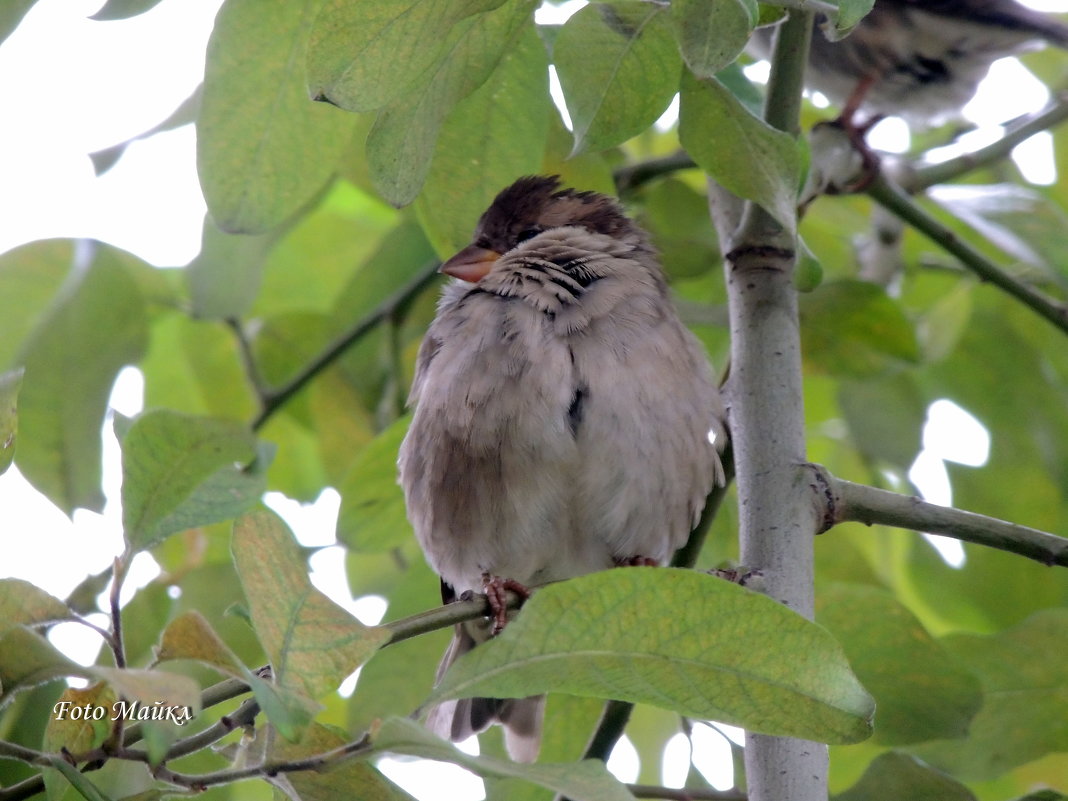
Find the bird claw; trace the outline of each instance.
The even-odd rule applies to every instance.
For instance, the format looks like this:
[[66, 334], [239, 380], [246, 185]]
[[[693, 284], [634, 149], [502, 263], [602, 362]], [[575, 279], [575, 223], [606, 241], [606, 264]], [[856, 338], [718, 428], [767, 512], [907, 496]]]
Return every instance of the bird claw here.
[[635, 555], [630, 557], [615, 557], [614, 561], [617, 567], [634, 566], [647, 566], [654, 567], [659, 566], [659, 561], [650, 557], [639, 555]]
[[524, 600], [530, 597], [532, 591], [524, 585], [512, 579], [503, 579], [499, 576], [483, 574], [483, 590], [490, 608], [493, 624], [490, 636], [496, 636], [502, 631], [508, 621], [507, 591], [512, 591]]

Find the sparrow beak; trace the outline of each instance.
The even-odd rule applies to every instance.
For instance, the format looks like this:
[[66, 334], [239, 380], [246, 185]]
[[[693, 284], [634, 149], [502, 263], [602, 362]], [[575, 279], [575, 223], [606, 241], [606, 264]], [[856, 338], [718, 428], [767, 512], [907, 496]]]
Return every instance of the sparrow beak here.
[[450, 258], [439, 268], [440, 272], [470, 283], [477, 283], [488, 273], [501, 254], [495, 251], [474, 245], [469, 245]]

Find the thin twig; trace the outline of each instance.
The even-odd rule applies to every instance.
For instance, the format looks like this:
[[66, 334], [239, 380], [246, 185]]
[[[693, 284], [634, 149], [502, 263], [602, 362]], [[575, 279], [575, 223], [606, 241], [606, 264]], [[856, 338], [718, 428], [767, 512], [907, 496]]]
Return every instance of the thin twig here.
[[1068, 538], [968, 511], [936, 505], [918, 498], [847, 481], [833, 476], [823, 468], [815, 465], [817, 486], [827, 488], [822, 494], [830, 505], [829, 514], [834, 523], [848, 521], [892, 526], [930, 533], [935, 533], [1021, 555], [1049, 566], [1068, 566]]
[[252, 430], [258, 430], [290, 399], [355, 343], [409, 302], [436, 278], [439, 264], [435, 262], [424, 267], [403, 286], [382, 302], [348, 331], [328, 346], [295, 376], [279, 389], [261, 394], [261, 410], [251, 424]]
[[1059, 93], [1053, 102], [1041, 111], [1010, 127], [1000, 139], [979, 149], [936, 164], [926, 165], [915, 170], [906, 188], [911, 193], [918, 193], [932, 186], [953, 180], [981, 167], [997, 162], [1008, 156], [1015, 147], [1035, 134], [1051, 128], [1068, 119], [1068, 93]]
[[616, 169], [613, 174], [615, 184], [617, 192], [621, 196], [636, 189], [655, 178], [681, 170], [693, 168], [697, 166], [691, 157], [683, 150], [670, 155], [622, 166]]
[[635, 798], [665, 799], [669, 801], [747, 801], [748, 796], [745, 792], [738, 790], [721, 791], [705, 788], [670, 788], [659, 786], [628, 784], [628, 789]]
[[982, 279], [1000, 288], [1026, 305], [1064, 332], [1068, 334], [1068, 308], [1042, 292], [1017, 279], [991, 261], [922, 208], [898, 186], [892, 183], [883, 175], [877, 175], [867, 190], [868, 195], [881, 205], [924, 234], [958, 259], [966, 267]]
[[312, 770], [321, 770], [350, 758], [369, 753], [372, 749], [369, 736], [365, 735], [360, 739], [323, 753], [297, 760], [276, 762], [236, 769], [230, 769], [204, 774], [181, 774], [161, 766], [154, 771], [155, 778], [177, 786], [191, 788], [199, 790], [248, 778], [269, 778], [279, 774]]
[[264, 379], [255, 358], [251, 343], [239, 319], [235, 318], [226, 318], [224, 322], [233, 332], [238, 345], [238, 352], [245, 373], [254, 391], [258, 397], [263, 398], [271, 393], [267, 383]]

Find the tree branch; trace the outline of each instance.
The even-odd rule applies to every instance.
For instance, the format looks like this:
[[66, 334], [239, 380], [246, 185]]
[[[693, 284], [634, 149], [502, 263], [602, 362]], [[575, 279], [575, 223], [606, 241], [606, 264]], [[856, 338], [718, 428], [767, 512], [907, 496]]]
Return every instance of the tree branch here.
[[1068, 334], [1068, 307], [1007, 273], [923, 209], [899, 187], [880, 174], [876, 176], [867, 190], [870, 197], [932, 240], [957, 258], [966, 267], [982, 279], [998, 287], [1017, 299], [1046, 319], [1063, 332]]
[[[731, 328], [731, 374], [728, 386], [732, 437], [738, 485], [741, 563], [763, 574], [765, 593], [811, 620], [814, 610], [814, 536], [820, 522], [810, 496], [800, 483], [797, 466], [805, 451], [799, 316], [793, 278], [796, 261], [796, 237], [754, 203], [746, 203], [739, 226], [727, 237], [722, 236]], [[768, 736], [747, 731], [745, 753], [747, 787], [752, 801], [826, 801], [828, 757], [826, 745], [793, 738]], [[777, 31], [763, 117], [773, 127], [797, 136], [803, 79], [813, 22], [813, 13], [792, 10]], [[737, 210], [710, 186], [710, 207], [717, 226], [727, 225]]]
[[908, 496], [836, 478], [820, 465], [810, 465], [816, 472], [815, 487], [827, 505], [826, 521], [830, 525], [848, 521], [857, 521], [868, 525], [879, 524], [943, 535], [1017, 554], [1048, 565], [1068, 566], [1068, 538], [968, 511], [936, 505], [913, 496]]
[[658, 177], [681, 170], [693, 168], [697, 166], [691, 157], [683, 150], [673, 154], [619, 167], [613, 172], [613, 176], [617, 192], [621, 196], [636, 189]]
[[438, 273], [438, 262], [426, 266], [392, 295], [384, 300], [347, 332], [325, 348], [323, 352], [313, 360], [283, 386], [275, 390], [260, 392], [261, 410], [251, 424], [252, 430], [258, 430], [291, 398], [331, 364], [346, 350], [372, 330], [383, 321], [388, 319], [409, 302], [435, 279]]
[[979, 168], [999, 161], [1008, 156], [1015, 147], [1035, 134], [1048, 129], [1068, 119], [1068, 93], [1062, 92], [1054, 97], [1053, 102], [1041, 111], [1011, 126], [999, 140], [979, 149], [936, 164], [931, 164], [915, 169], [906, 190], [914, 194], [936, 185], [948, 182]]
[[249, 778], [270, 778], [279, 774], [312, 770], [322, 770], [347, 759], [369, 753], [372, 749], [369, 736], [365, 735], [359, 739], [323, 753], [297, 760], [264, 763], [260, 765], [234, 769], [228, 769], [205, 774], [184, 774], [175, 772], [163, 766], [154, 771], [155, 778], [177, 786], [200, 790]]
[[718, 791], [713, 789], [683, 788], [670, 788], [659, 786], [629, 784], [627, 786], [632, 795], [638, 798], [665, 799], [669, 801], [745, 801], [749, 798], [746, 793], [739, 790]]
[[[227, 679], [205, 690], [201, 695], [201, 709], [207, 709], [250, 691], [249, 686], [239, 679]], [[33, 796], [44, 790], [43, 776], [39, 774], [30, 777], [8, 787], [0, 788], [0, 801], [20, 801]], [[127, 747], [143, 739], [143, 727], [140, 722], [125, 728], [123, 739], [123, 748], [118, 750], [120, 754], [126, 754], [121, 758], [141, 760], [138, 752]], [[10, 744], [0, 742], [0, 754], [4, 753], [4, 746], [12, 745], [9, 754], [19, 759], [34, 764], [51, 764], [51, 756]], [[174, 749], [187, 747], [192, 738], [204, 736], [205, 732], [215, 727], [209, 729], [174, 743], [166, 758], [174, 758], [185, 753], [173, 754]], [[243, 711], [249, 712], [248, 701], [230, 716], [231, 721], [243, 721]], [[112, 755], [101, 755], [98, 760], [82, 769], [86, 771], [98, 769], [103, 766], [105, 758]], [[33, 753], [43, 757], [45, 763], [32, 759]], [[26, 753], [21, 755], [14, 752], [19, 748]], [[235, 724], [233, 728], [245, 723]]]

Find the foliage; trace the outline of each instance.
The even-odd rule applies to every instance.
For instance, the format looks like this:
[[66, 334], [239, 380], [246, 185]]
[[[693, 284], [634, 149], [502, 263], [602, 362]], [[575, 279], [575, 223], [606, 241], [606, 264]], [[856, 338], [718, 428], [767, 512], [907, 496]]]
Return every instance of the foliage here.
[[[62, 511], [102, 508], [100, 435], [118, 371], [132, 364], [144, 373], [147, 412], [112, 422], [122, 445], [125, 544], [100, 603], [111, 619], [97, 666], [76, 666], [46, 640], [48, 626], [95, 611], [100, 576], [62, 601], [17, 578], [0, 582], [0, 800], [13, 801], [45, 788], [53, 801], [74, 792], [94, 800], [200, 789], [217, 799], [264, 798], [267, 782], [292, 799], [409, 798], [373, 766], [383, 752], [455, 762], [486, 778], [491, 798], [632, 798], [601, 764], [580, 760], [604, 698], [638, 702], [631, 735], [641, 748], [643, 779], [655, 780], [664, 738], [689, 715], [832, 744], [830, 786], [839, 799], [1018, 798], [1040, 786], [1068, 793], [1067, 573], [1004, 551], [964, 544], [965, 565], [950, 568], [918, 532], [843, 523], [816, 541], [817, 625], [752, 590], [692, 571], [616, 570], [542, 589], [500, 638], [479, 648], [432, 690], [442, 628], [435, 582], [414, 545], [393, 471], [415, 351], [434, 310], [436, 261], [460, 247], [494, 193], [523, 173], [559, 173], [567, 184], [610, 191], [614, 180], [661, 250], [682, 312], [721, 367], [728, 349], [720, 250], [705, 212], [705, 174], [791, 229], [809, 154], [803, 143], [759, 118], [760, 89], [738, 69], [749, 33], [775, 10], [748, 0], [591, 3], [560, 28], [533, 24], [533, 0], [225, 1], [212, 34], [197, 119], [201, 184], [209, 207], [202, 254], [184, 271], [162, 272], [103, 243], [35, 242], [0, 256], [0, 472], [13, 464]], [[1068, 183], [1027, 187], [1009, 162], [989, 158], [957, 173], [941, 204], [921, 203], [934, 227], [903, 235], [890, 273], [875, 278], [851, 244], [868, 229], [868, 196], [819, 198], [797, 226], [807, 252], [800, 286], [808, 458], [851, 480], [909, 491], [908, 469], [921, 448], [925, 409], [937, 399], [953, 399], [991, 431], [991, 457], [982, 468], [949, 467], [958, 506], [1047, 531], [1068, 531], [1068, 354], [1061, 331], [1026, 299], [1037, 294], [1063, 309], [1066, 293]], [[551, 692], [542, 763], [520, 767], [500, 758], [496, 734], [483, 736], [483, 757], [465, 755], [404, 718], [430, 699], [475, 689], [507, 696]], [[329, 485], [342, 491], [337, 537], [346, 547], [353, 595], [384, 595], [391, 625], [363, 627], [308, 582], [307, 555], [260, 499], [268, 489], [308, 502]], [[698, 567], [734, 565], [739, 507], [731, 490], [712, 524]], [[962, 238], [1022, 292], [1011, 295], [975, 278], [939, 246]], [[116, 598], [131, 558], [147, 550], [164, 572], [119, 612]], [[109, 709], [118, 699], [141, 704], [127, 722], [58, 716], [58, 707]], [[570, 138], [549, 99], [547, 64], [556, 66], [575, 128]], [[151, 9], [152, 0], [110, 0], [97, 18], [120, 19]], [[1030, 53], [1026, 61], [1042, 77], [1057, 75], [1055, 53]], [[652, 125], [681, 92], [680, 123], [666, 131]], [[840, 34], [871, 4], [841, 1]], [[1053, 134], [1060, 169], [1068, 169], [1068, 131]], [[365, 665], [351, 699], [336, 695], [342, 679]], [[0, 32], [14, 28], [29, 2], [0, 14]], [[32, 537], [15, 520], [4, 521], [4, 538]], [[952, 134], [943, 128], [917, 141], [930, 148]], [[163, 712], [188, 709], [195, 718], [181, 726]], [[82, 691], [65, 688], [67, 675], [95, 682]], [[805, 128], [820, 115], [806, 106]]]

